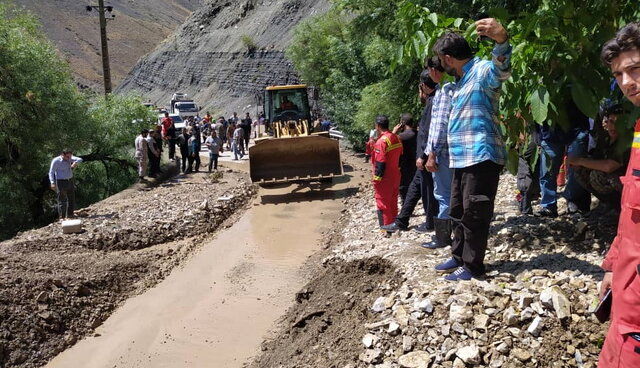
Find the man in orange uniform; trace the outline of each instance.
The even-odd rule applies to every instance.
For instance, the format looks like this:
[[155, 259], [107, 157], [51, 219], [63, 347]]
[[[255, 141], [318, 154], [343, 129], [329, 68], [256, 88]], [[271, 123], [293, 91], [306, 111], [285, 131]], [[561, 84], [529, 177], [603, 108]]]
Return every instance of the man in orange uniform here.
[[[617, 236], [612, 243], [602, 267], [606, 271], [600, 291], [601, 298], [610, 287], [612, 292], [611, 323], [598, 363], [598, 368], [633, 368], [640, 367], [640, 119], [636, 123], [630, 159], [626, 174], [621, 179], [623, 186], [620, 217]], [[640, 23], [630, 23], [617, 32], [616, 37], [605, 44], [602, 51], [602, 60], [610, 67], [619, 87], [627, 98], [636, 106], [640, 106]]]
[[375, 145], [372, 157], [373, 171], [373, 183], [378, 211], [379, 226], [387, 225], [393, 223], [398, 213], [398, 202], [399, 188], [401, 176], [399, 165], [399, 160], [403, 150], [398, 136], [389, 131], [389, 120], [387, 116], [381, 115], [376, 117], [376, 128], [379, 137]]

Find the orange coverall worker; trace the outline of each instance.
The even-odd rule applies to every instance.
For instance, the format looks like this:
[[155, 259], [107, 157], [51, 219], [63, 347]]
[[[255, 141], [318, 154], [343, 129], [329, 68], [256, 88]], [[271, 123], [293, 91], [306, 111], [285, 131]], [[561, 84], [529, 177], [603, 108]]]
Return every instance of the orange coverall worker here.
[[393, 223], [398, 213], [398, 200], [400, 180], [401, 178], [399, 164], [399, 160], [403, 150], [402, 145], [397, 135], [389, 131], [384, 131], [375, 143], [372, 159], [373, 169], [373, 183], [378, 211], [378, 217], [380, 226], [387, 225]]
[[612, 294], [611, 323], [598, 363], [598, 368], [633, 368], [640, 367], [640, 301], [640, 119], [636, 123], [630, 159], [626, 174], [621, 179], [623, 186], [618, 232], [602, 265], [603, 270], [613, 272], [613, 277], [611, 285]]

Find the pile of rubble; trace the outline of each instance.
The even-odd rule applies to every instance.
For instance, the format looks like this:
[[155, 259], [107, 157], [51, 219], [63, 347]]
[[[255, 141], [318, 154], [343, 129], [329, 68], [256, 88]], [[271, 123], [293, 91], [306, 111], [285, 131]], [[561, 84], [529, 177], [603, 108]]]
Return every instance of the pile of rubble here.
[[[343, 242], [334, 247], [330, 257], [348, 260], [376, 256], [389, 260], [404, 274], [404, 281], [399, 289], [388, 294], [376, 294], [370, 309], [377, 317], [365, 324], [367, 332], [362, 338], [362, 349], [354, 366], [370, 365], [377, 367], [553, 367], [595, 367], [606, 327], [597, 322], [591, 311], [597, 304], [597, 291], [602, 272], [597, 265], [601, 262], [605, 243], [610, 242], [615, 226], [615, 219], [606, 224], [598, 217], [564, 216], [554, 219], [518, 215], [513, 190], [516, 181], [509, 175], [504, 175], [501, 181], [487, 259], [489, 273], [484, 280], [456, 283], [449, 283], [432, 269], [435, 265], [449, 256], [449, 248], [432, 252], [418, 246], [421, 242], [430, 240], [430, 236], [411, 231], [385, 238], [376, 230], [376, 221], [369, 187], [349, 208], [350, 222], [343, 231]], [[414, 220], [417, 225], [424, 217], [419, 213]]]
[[251, 201], [256, 191], [246, 174], [228, 170], [220, 178], [203, 173], [176, 177], [153, 188], [137, 185], [78, 212], [85, 231], [79, 234], [62, 234], [61, 223], [55, 223], [40, 229], [25, 232], [0, 244], [0, 367], [33, 367], [40, 366], [99, 326], [123, 300], [157, 283], [194, 251], [218, 227], [230, 225], [239, 210]]
[[[576, 367], [595, 368], [607, 326], [599, 323], [591, 313], [597, 303], [597, 291], [603, 272], [598, 266], [615, 232], [616, 215], [595, 212], [591, 216], [565, 215], [552, 219], [518, 215], [515, 193], [515, 177], [506, 174], [501, 178], [486, 260], [488, 272], [485, 279], [450, 284], [433, 267], [450, 256], [450, 249], [428, 250], [418, 246], [434, 235], [409, 230], [386, 237], [379, 231], [371, 186], [365, 183], [356, 194], [345, 200], [346, 208], [338, 226], [327, 234], [329, 242], [317, 277], [304, 288], [312, 292], [307, 300], [300, 301], [288, 312], [293, 315], [301, 311], [321, 309], [326, 312], [321, 317], [330, 327], [318, 334], [317, 329], [304, 327], [294, 332], [288, 327], [263, 347], [265, 351], [250, 367], [305, 367], [322, 366], [340, 368], [370, 367], [391, 368], [535, 367], [546, 368]], [[360, 292], [360, 283], [351, 289], [318, 284], [319, 280], [334, 272], [333, 265], [360, 262], [368, 259], [382, 259], [395, 269], [385, 280], [370, 278], [365, 298], [356, 304], [329, 297], [333, 288], [336, 295]], [[416, 209], [411, 225], [418, 225], [425, 219], [422, 210]], [[349, 315], [359, 322], [344, 322], [344, 315], [353, 309], [360, 311]], [[337, 331], [349, 329], [349, 339]], [[325, 305], [338, 310], [331, 315]], [[348, 352], [342, 346], [358, 346]], [[292, 354], [288, 348], [297, 347]]]

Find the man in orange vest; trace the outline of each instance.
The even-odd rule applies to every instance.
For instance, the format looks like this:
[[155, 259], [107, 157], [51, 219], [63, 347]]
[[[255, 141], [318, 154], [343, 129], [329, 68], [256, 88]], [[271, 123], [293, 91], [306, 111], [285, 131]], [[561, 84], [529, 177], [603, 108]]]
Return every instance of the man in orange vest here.
[[387, 225], [393, 223], [398, 213], [398, 202], [399, 188], [401, 176], [399, 165], [399, 160], [403, 150], [398, 136], [389, 131], [389, 120], [387, 116], [381, 115], [376, 117], [376, 128], [379, 137], [375, 144], [372, 157], [373, 173], [373, 183], [378, 211], [379, 226]]
[[[640, 119], [636, 123], [630, 159], [625, 176], [620, 177], [623, 186], [621, 209], [617, 234], [602, 265], [606, 272], [600, 290], [600, 297], [604, 296], [607, 290], [611, 289], [612, 304], [610, 317], [611, 322], [598, 363], [598, 368], [630, 368], [640, 367]], [[624, 95], [636, 106], [640, 106], [640, 23], [630, 23], [618, 31], [615, 38], [605, 43], [601, 55], [604, 62], [610, 69]]]

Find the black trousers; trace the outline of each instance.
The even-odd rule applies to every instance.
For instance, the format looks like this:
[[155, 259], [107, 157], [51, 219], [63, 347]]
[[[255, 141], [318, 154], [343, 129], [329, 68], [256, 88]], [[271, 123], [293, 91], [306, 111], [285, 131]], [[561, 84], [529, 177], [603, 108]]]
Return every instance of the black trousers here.
[[503, 167], [491, 161], [485, 161], [475, 165], [460, 169], [454, 169], [451, 193], [450, 216], [453, 222], [453, 234], [452, 255], [458, 262], [463, 262], [465, 267], [474, 275], [479, 276], [485, 274], [484, 260], [487, 247], [489, 228], [494, 212], [494, 204], [498, 186], [500, 173]]
[[401, 165], [400, 170], [401, 168], [401, 180], [399, 189], [399, 193], [403, 204], [404, 202], [410, 185], [414, 177], [417, 170], [416, 165], [412, 164], [413, 165]]
[[65, 180], [56, 180], [56, 188], [58, 207], [59, 218], [66, 218], [74, 216], [75, 202], [75, 185], [73, 179], [67, 179]]
[[422, 199], [422, 202], [426, 217], [426, 223], [428, 227], [433, 227], [433, 219], [436, 215], [438, 211], [438, 205], [433, 194], [433, 178], [430, 172], [426, 170], [417, 170], [407, 190], [406, 196], [395, 222], [400, 228], [408, 228], [410, 218], [419, 200]]
[[194, 170], [194, 169], [193, 165], [195, 161], [195, 171], [198, 172], [200, 167], [201, 162], [199, 153], [194, 155], [189, 155], [188, 158], [188, 165], [187, 172], [190, 172]]
[[154, 176], [160, 173], [160, 157], [152, 154], [149, 154], [149, 176]]
[[181, 158], [182, 162], [181, 163], [181, 167], [183, 174], [186, 170], [188, 157], [189, 156], [188, 151], [188, 147], [185, 145], [184, 147], [180, 146]]
[[175, 158], [176, 146], [176, 139], [174, 138], [169, 138], [167, 142], [169, 150], [169, 159], [173, 159]]
[[251, 133], [251, 129], [245, 129], [244, 132], [244, 149], [245, 147], [248, 151], [250, 138]]
[[209, 156], [209, 160], [208, 169], [209, 173], [212, 169], [212, 167], [217, 170], [218, 168], [218, 164], [219, 154], [214, 154], [210, 153]]

